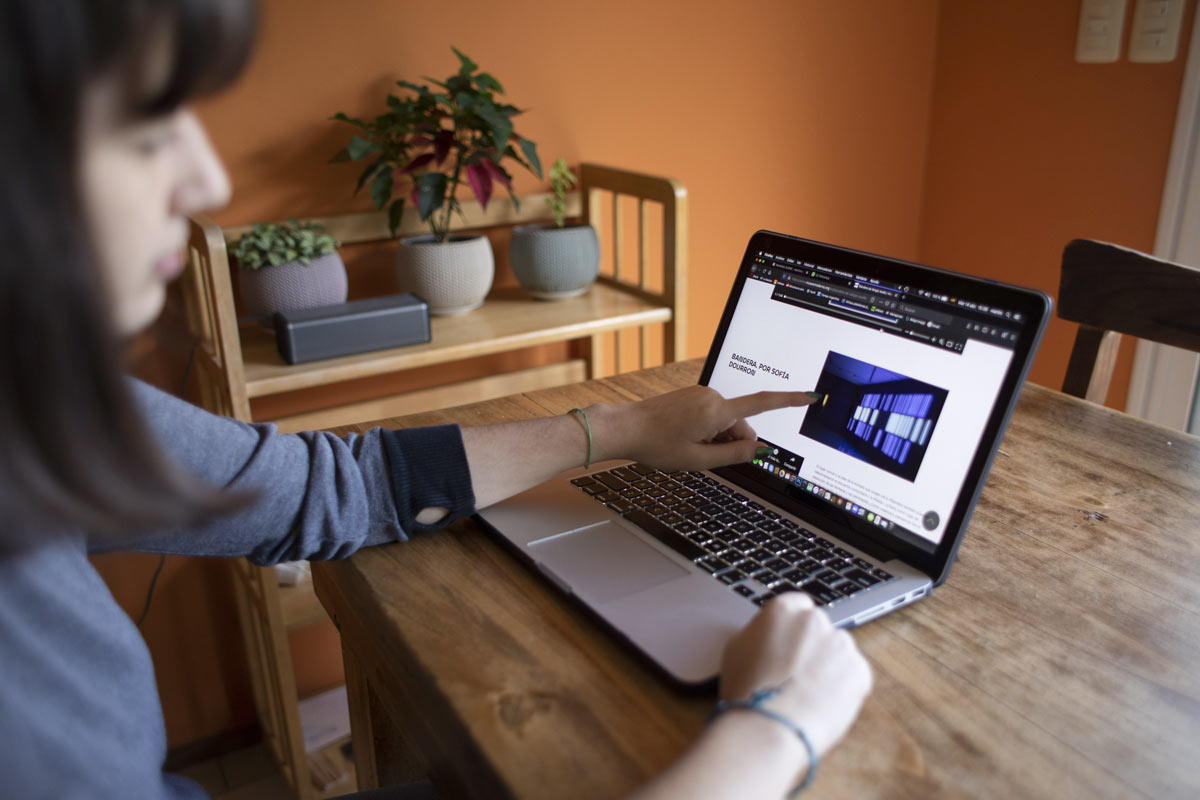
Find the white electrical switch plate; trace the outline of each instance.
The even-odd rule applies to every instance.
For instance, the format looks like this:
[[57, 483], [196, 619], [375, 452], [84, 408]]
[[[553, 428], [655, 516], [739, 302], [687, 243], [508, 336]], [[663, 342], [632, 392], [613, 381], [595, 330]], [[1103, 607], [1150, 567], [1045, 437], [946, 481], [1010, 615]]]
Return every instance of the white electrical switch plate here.
[[1126, 8], [1126, 0], [1082, 0], [1075, 56], [1076, 61], [1082, 63], [1110, 63], [1118, 60], [1121, 48], [1123, 26]]
[[1129, 61], [1143, 63], [1159, 63], [1172, 61], [1177, 55], [1185, 0], [1138, 0], [1134, 9], [1129, 48]]

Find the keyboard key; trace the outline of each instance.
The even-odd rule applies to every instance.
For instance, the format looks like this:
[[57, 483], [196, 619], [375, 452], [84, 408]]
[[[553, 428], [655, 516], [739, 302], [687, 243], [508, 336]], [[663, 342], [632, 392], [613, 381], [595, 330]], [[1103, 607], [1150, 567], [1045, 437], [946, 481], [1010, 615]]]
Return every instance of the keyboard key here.
[[795, 564], [799, 568], [811, 572], [820, 570], [823, 566], [819, 562], [809, 558], [807, 558]]
[[587, 486], [596, 483], [595, 479], [590, 476], [582, 476], [571, 480], [571, 484], [580, 487]]
[[781, 577], [790, 582], [798, 584], [805, 582], [811, 578], [810, 573], [800, 569], [795, 568], [788, 571], [781, 573]]
[[785, 528], [794, 530], [799, 529], [800, 525], [792, 520], [784, 518], [781, 518], [779, 521]]
[[861, 558], [854, 558], [853, 563], [861, 569], [869, 571], [874, 568], [871, 563]]
[[845, 573], [845, 572], [855, 568], [852, 562], [841, 559], [833, 559], [825, 563], [825, 567], [838, 573]]
[[633, 504], [626, 500], [619, 497], [608, 502], [607, 505], [610, 509], [622, 514], [632, 510], [634, 508]]
[[738, 585], [733, 587], [733, 590], [740, 595], [744, 597], [753, 597], [755, 593], [754, 590], [745, 585]]
[[684, 503], [677, 498], [669, 493], [665, 496], [660, 498], [660, 502], [664, 505], [670, 508], [676, 509]]
[[754, 526], [743, 520], [737, 520], [729, 525], [729, 528], [740, 533], [748, 533], [755, 530]]
[[800, 589], [812, 596], [817, 605], [826, 605], [833, 602], [841, 596], [836, 593], [827, 585], [817, 580], [812, 580], [801, 585]]
[[641, 496], [642, 492], [634, 487], [628, 486], [619, 491], [618, 494], [623, 497], [630, 499]]
[[826, 569], [822, 569], [813, 575], [814, 580], [820, 581], [828, 583], [836, 580], [840, 580], [840, 575], [832, 570]]
[[667, 492], [659, 487], [655, 487], [645, 491], [645, 495], [657, 499], [666, 496]]
[[646, 512], [658, 517], [660, 517], [668, 513], [671, 513], [669, 508], [660, 503], [655, 503], [645, 508]]
[[619, 490], [624, 488], [628, 485], [627, 482], [608, 472], [601, 472], [594, 476], [599, 482], [603, 483], [613, 490]]
[[623, 467], [614, 468], [611, 472], [621, 479], [631, 483], [641, 479], [638, 473], [628, 467]]
[[880, 568], [872, 569], [872, 574], [877, 578], [882, 581], [887, 581], [892, 579], [893, 577], [891, 574]]
[[641, 463], [634, 463], [628, 466], [633, 471], [640, 475], [644, 476], [657, 473], [656, 469]]
[[685, 534], [690, 533], [697, 530], [697, 526], [688, 521], [684, 520], [674, 525], [673, 526], [676, 531]]
[[729, 568], [730, 566], [727, 562], [722, 559], [715, 556], [710, 555], [696, 560], [696, 564], [710, 573], [715, 573]]
[[643, 511], [636, 510], [626, 514], [624, 518], [644, 530], [659, 541], [692, 561], [705, 556], [706, 552], [700, 547]]
[[632, 482], [632, 486], [641, 490], [647, 490], [654, 488], [654, 484], [650, 481], [643, 478], [639, 480]]
[[778, 553], [779, 557], [793, 564], [796, 564], [803, 560], [803, 556], [799, 551], [792, 548], [786, 548]]
[[734, 530], [730, 529], [724, 529], [717, 532], [715, 537], [722, 541], [731, 544], [738, 541], [742, 538], [740, 534]]
[[789, 530], [785, 529], [784, 531], [778, 534], [777, 538], [785, 542], [795, 542], [801, 538], [799, 533], [793, 530]]
[[840, 558], [847, 559], [853, 559], [853, 554], [841, 547], [836, 547], [833, 551], [835, 555], [839, 556]]
[[759, 524], [758, 526], [759, 530], [769, 533], [779, 533], [785, 530], [785, 529], [780, 523], [772, 521], [768, 521]]
[[671, 526], [677, 530], [678, 530], [678, 524], [684, 521], [683, 518], [674, 512], [669, 511], [658, 518], [665, 524]]
[[667, 481], [660, 483], [659, 486], [668, 492], [674, 494], [676, 494], [681, 491], [683, 487], [677, 482], [673, 480], [667, 480]]
[[791, 566], [788, 562], [778, 558], [774, 558], [763, 563], [764, 567], [777, 572], [782, 572]]
[[807, 553], [808, 557], [823, 563], [833, 557], [833, 553], [825, 548], [817, 547]]
[[747, 577], [745, 573], [737, 569], [731, 569], [721, 573], [717, 576], [719, 580], [727, 585], [735, 584], [743, 580]]
[[842, 580], [830, 586], [832, 589], [846, 596], [850, 596], [858, 592], [863, 590], [863, 587], [852, 581], [846, 580]]
[[652, 474], [646, 475], [647, 479], [657, 484], [661, 484], [670, 481], [670, 479], [667, 475], [657, 472]]
[[760, 563], [764, 563], [774, 559], [774, 554], [766, 549], [758, 548], [746, 554], [750, 558], [754, 559]]
[[852, 580], [866, 587], [872, 586], [881, 582], [880, 580], [864, 570], [860, 569], [856, 569], [844, 573], [842, 577], [846, 579]]
[[637, 496], [639, 497], [631, 498], [631, 502], [636, 506], [640, 508], [644, 508], [656, 504], [656, 500], [654, 498], [643, 495]]
[[780, 515], [772, 510], [768, 509], [764, 509], [761, 513], [770, 520], [774, 521], [780, 519]]
[[764, 544], [772, 538], [767, 534], [760, 531], [753, 531], [747, 534], [746, 533], [746, 538], [758, 544]]
[[833, 542], [823, 537], [817, 536], [814, 540], [819, 546], [831, 551], [836, 547]]
[[594, 483], [581, 487], [585, 493], [593, 496], [605, 492], [609, 491], [608, 487], [598, 482], [594, 482]]
[[714, 534], [725, 529], [725, 527], [720, 523], [712, 519], [707, 519], [699, 524], [699, 527]]
[[713, 540], [712, 537], [704, 531], [696, 531], [686, 535], [686, 538], [698, 545], [704, 545]]

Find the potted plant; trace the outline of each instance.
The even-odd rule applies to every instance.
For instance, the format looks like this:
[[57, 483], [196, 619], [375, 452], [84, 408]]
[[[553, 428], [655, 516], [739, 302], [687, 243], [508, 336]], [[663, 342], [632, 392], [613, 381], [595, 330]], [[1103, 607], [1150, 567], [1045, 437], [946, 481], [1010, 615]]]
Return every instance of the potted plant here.
[[599, 248], [597, 233], [590, 224], [565, 225], [566, 193], [578, 181], [561, 156], [550, 169], [550, 177], [553, 194], [547, 201], [554, 218], [554, 225], [540, 224], [518, 226], [514, 229], [509, 248], [510, 261], [516, 278], [523, 288], [536, 298], [550, 300], [577, 296], [586, 291], [595, 280], [598, 272]]
[[339, 243], [318, 224], [291, 219], [284, 223], [256, 223], [234, 243], [233, 253], [239, 267], [239, 287], [244, 307], [250, 314], [269, 318], [276, 312], [318, 307], [346, 302], [348, 287], [345, 267], [336, 249]]
[[407, 198], [417, 209], [421, 220], [429, 223], [431, 234], [401, 240], [396, 260], [401, 288], [423, 297], [433, 314], [462, 313], [480, 305], [490, 288], [494, 274], [494, 260], [489, 241], [484, 236], [450, 234], [452, 213], [463, 213], [456, 193], [465, 182], [485, 209], [497, 183], [504, 186], [517, 206], [509, 172], [501, 164], [512, 160], [542, 178], [541, 165], [533, 142], [515, 133], [512, 118], [522, 113], [517, 107], [497, 100], [503, 89], [499, 81], [453, 47], [460, 64], [458, 71], [443, 81], [428, 79], [430, 86], [398, 81], [413, 96], [387, 98], [388, 111], [368, 123], [339, 113], [332, 118], [353, 125], [360, 130], [333, 160], [368, 161], [358, 180], [355, 193], [367, 185], [377, 209], [387, 209], [390, 230], [396, 234]]

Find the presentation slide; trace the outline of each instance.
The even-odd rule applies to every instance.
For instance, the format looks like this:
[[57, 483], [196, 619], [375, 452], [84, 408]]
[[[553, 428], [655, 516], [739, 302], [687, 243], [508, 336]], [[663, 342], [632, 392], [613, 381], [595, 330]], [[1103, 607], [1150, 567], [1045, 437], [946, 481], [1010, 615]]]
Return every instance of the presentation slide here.
[[709, 385], [727, 398], [760, 390], [820, 391], [826, 397], [817, 405], [763, 413], [748, 420], [760, 437], [805, 459], [798, 476], [873, 511], [934, 543], [939, 542], [1012, 357], [1010, 350], [971, 339], [960, 352], [925, 345], [908, 337], [883, 332], [772, 299], [772, 283], [751, 279], [746, 282]]

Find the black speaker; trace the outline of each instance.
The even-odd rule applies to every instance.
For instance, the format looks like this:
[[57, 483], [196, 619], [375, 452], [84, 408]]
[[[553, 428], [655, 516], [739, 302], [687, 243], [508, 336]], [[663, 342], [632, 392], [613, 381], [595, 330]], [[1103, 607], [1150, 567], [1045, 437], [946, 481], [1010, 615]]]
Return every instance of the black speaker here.
[[276, 313], [274, 319], [277, 346], [281, 356], [287, 363], [292, 364], [426, 342], [430, 341], [430, 323], [427, 303], [414, 295], [402, 294], [368, 298], [330, 306]]

